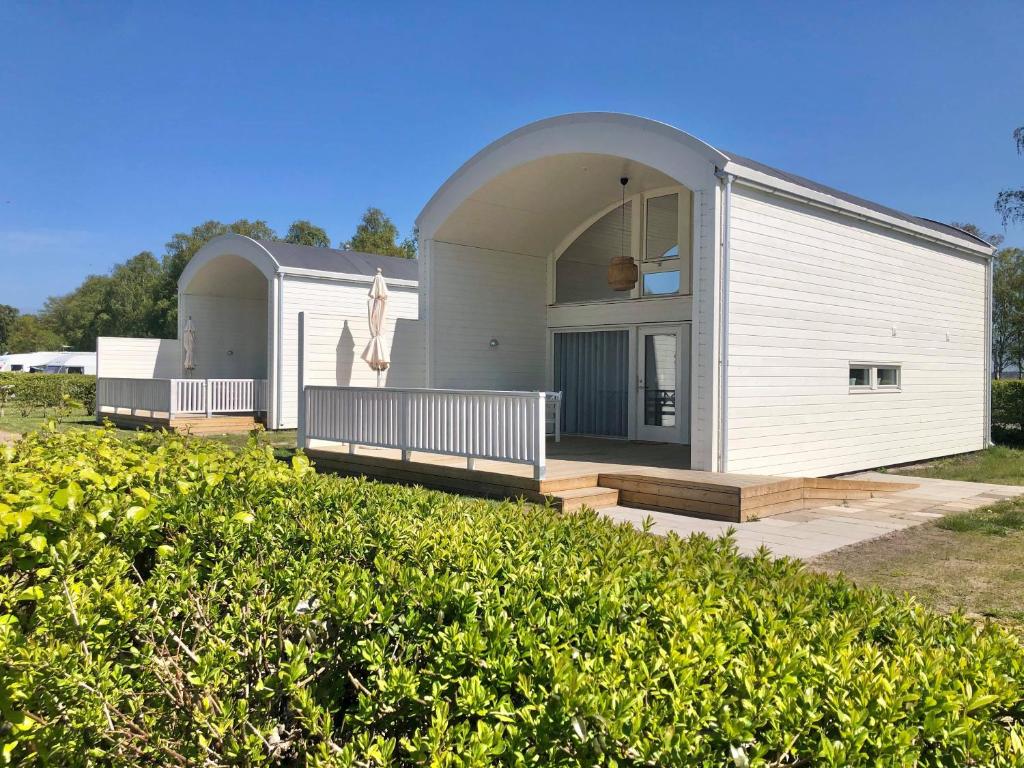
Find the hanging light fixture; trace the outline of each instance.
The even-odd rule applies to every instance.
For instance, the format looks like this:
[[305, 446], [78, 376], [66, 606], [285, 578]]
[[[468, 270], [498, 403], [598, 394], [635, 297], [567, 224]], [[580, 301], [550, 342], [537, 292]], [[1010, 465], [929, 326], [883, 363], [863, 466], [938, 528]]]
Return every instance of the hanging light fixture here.
[[625, 188], [629, 181], [629, 177], [621, 177], [620, 182], [622, 189], [620, 239], [620, 255], [611, 259], [608, 268], [608, 284], [614, 291], [631, 291], [638, 281], [638, 267], [631, 257], [625, 254]]

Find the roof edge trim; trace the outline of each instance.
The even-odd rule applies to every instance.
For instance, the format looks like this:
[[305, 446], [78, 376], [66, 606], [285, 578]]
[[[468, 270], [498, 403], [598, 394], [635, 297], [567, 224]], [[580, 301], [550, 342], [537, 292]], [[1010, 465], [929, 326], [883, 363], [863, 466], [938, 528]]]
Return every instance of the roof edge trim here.
[[867, 208], [848, 201], [750, 168], [730, 159], [721, 170], [733, 176], [742, 183], [774, 193], [802, 200], [845, 215], [874, 223], [977, 255], [991, 257], [995, 250], [993, 246], [965, 232], [963, 234], [976, 242], [971, 242], [944, 234], [937, 230]]

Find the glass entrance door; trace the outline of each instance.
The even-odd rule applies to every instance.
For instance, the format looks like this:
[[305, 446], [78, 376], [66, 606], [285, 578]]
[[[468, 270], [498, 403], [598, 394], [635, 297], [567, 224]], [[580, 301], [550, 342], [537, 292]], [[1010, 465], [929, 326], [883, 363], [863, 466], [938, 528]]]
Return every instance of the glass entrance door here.
[[650, 327], [639, 327], [637, 337], [637, 387], [638, 391], [636, 439], [667, 442], [681, 442], [686, 431], [685, 427], [688, 416], [688, 389], [684, 375], [689, 367], [683, 365], [684, 352], [688, 350], [688, 338], [684, 337], [681, 327]]

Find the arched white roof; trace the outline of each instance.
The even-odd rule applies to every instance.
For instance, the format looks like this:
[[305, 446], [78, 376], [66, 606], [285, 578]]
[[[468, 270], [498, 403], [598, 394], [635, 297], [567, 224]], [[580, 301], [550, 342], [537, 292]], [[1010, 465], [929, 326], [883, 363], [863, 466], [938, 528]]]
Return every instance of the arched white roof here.
[[[539, 160], [559, 156], [614, 159], [623, 174], [633, 176], [644, 169], [661, 174], [663, 179], [695, 188], [702, 187], [710, 179], [715, 167], [724, 165], [728, 158], [710, 145], [670, 125], [645, 118], [617, 113], [593, 112], [569, 114], [537, 121], [509, 133], [478, 152], [459, 168], [435, 193], [418, 216], [417, 223], [422, 239], [431, 239], [458, 208], [491, 181], [512, 170]], [[619, 169], [608, 184], [612, 197], [617, 195]], [[565, 197], [561, 190], [551, 190], [552, 197]]]
[[619, 174], [631, 177], [642, 190], [667, 181], [698, 191], [714, 183], [713, 173], [720, 169], [747, 182], [787, 195], [795, 195], [820, 206], [986, 255], [993, 251], [990, 245], [955, 227], [903, 212], [717, 148], [668, 124], [632, 115], [602, 112], [568, 114], [534, 122], [501, 137], [471, 157], [435, 192], [416, 220], [422, 240], [473, 241], [488, 248], [487, 239], [532, 253], [552, 245], [555, 231], [565, 230], [593, 216], [617, 197], [616, 181]]
[[293, 274], [370, 282], [379, 268], [386, 279], [398, 285], [416, 285], [418, 278], [418, 264], [416, 260], [328, 248], [298, 245], [281, 241], [258, 241], [240, 234], [228, 233], [213, 238], [195, 253], [178, 280], [179, 292], [185, 292], [199, 274], [213, 262], [225, 258], [247, 262], [270, 281], [277, 274]]
[[178, 281], [179, 292], [185, 292], [202, 270], [215, 260], [227, 256], [234, 256], [245, 260], [262, 273], [267, 280], [272, 280], [280, 268], [280, 265], [267, 249], [257, 241], [239, 234], [224, 234], [212, 239], [196, 252], [183, 271]]

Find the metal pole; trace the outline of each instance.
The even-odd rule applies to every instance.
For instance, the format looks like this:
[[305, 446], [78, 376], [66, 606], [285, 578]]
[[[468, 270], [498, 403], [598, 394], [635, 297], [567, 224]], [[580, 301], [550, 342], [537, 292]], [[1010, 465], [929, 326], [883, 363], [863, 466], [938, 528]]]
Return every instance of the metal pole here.
[[303, 450], [307, 448], [307, 405], [304, 376], [306, 343], [305, 332], [305, 312], [301, 310], [298, 314], [297, 374], [297, 447]]

